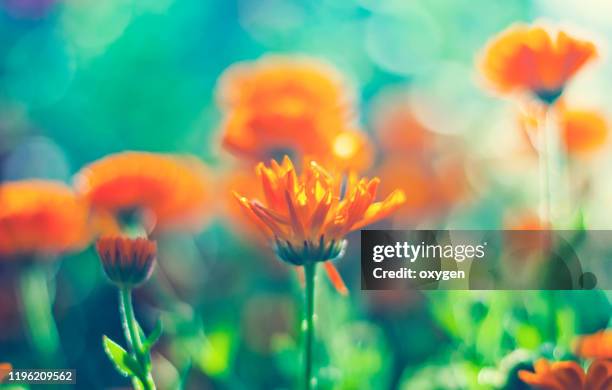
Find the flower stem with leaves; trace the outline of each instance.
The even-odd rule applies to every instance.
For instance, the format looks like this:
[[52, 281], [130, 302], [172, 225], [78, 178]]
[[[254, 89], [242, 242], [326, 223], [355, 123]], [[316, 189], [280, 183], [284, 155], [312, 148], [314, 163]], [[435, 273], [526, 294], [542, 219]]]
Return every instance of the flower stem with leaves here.
[[150, 353], [151, 349], [160, 337], [162, 329], [160, 320], [147, 338], [135, 318], [132, 300], [132, 290], [149, 279], [156, 261], [157, 251], [156, 242], [143, 238], [132, 238], [125, 236], [110, 236], [99, 239], [96, 244], [96, 248], [106, 274], [109, 279], [119, 289], [119, 305], [122, 325], [128, 347], [127, 351], [117, 343], [104, 335], [103, 340], [103, 346], [108, 356], [121, 375], [131, 378], [135, 389], [152, 390], [156, 388], [152, 375], [152, 369]]
[[117, 343], [104, 335], [103, 342], [105, 350], [110, 359], [114, 364], [116, 368], [122, 375], [131, 377], [135, 389], [152, 390], [156, 388], [152, 375], [152, 368], [150, 354], [151, 349], [160, 337], [162, 331], [161, 322], [158, 321], [156, 326], [149, 336], [145, 338], [145, 336], [135, 317], [132, 302], [132, 289], [123, 287], [119, 289], [119, 296], [121, 320], [128, 346], [128, 352]]

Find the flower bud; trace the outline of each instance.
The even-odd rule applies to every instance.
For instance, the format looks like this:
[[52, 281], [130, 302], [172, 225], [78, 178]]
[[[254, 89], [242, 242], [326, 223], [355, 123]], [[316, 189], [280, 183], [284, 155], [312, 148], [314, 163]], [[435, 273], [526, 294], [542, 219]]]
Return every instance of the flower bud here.
[[156, 242], [145, 238], [130, 238], [122, 236], [102, 237], [96, 242], [96, 249], [101, 261], [106, 275], [113, 283], [120, 287], [133, 288], [145, 282], [151, 275], [157, 255], [157, 246]]

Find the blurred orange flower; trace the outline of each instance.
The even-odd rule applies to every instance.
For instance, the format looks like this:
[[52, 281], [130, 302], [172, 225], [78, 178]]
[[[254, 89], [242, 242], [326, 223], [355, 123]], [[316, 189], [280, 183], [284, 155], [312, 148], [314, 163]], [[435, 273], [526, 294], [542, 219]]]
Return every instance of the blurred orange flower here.
[[426, 218], [442, 215], [458, 202], [465, 199], [468, 189], [464, 158], [461, 153], [462, 145], [456, 144], [457, 138], [450, 136], [444, 136], [434, 133], [420, 121], [411, 107], [409, 95], [401, 91], [391, 91], [381, 94], [373, 108], [372, 117], [372, 124], [382, 150], [382, 161], [376, 172], [381, 179], [381, 190], [385, 192], [398, 188], [406, 192], [406, 202], [396, 213], [396, 222], [402, 221], [412, 225]]
[[456, 159], [435, 166], [431, 161], [425, 161], [421, 159], [393, 154], [380, 167], [378, 171], [381, 179], [381, 190], [386, 191], [398, 188], [406, 192], [406, 201], [397, 212], [398, 219], [409, 219], [411, 223], [424, 218], [438, 215], [447, 211], [458, 202], [466, 198], [468, 191], [468, 186], [466, 174], [463, 162]]
[[524, 370], [519, 371], [519, 376], [521, 380], [536, 389], [549, 390], [607, 390], [612, 388], [612, 361], [598, 360], [593, 362], [586, 373], [578, 363], [570, 361], [555, 362], [551, 363], [545, 359], [540, 359], [534, 365], [535, 372]]
[[590, 154], [602, 148], [606, 143], [608, 136], [608, 128], [605, 117], [596, 111], [582, 110], [563, 110], [561, 117], [562, 140], [569, 155], [578, 156], [582, 156]]
[[78, 249], [85, 245], [89, 239], [88, 216], [88, 208], [86, 204], [76, 197], [70, 188], [58, 182], [39, 180], [23, 180], [25, 181], [8, 182], [0, 185], [0, 255], [14, 256], [25, 255], [53, 255], [66, 251]]
[[260, 182], [256, 176], [252, 174], [252, 170], [248, 170], [241, 166], [236, 166], [224, 171], [220, 174], [221, 181], [220, 186], [222, 191], [219, 196], [223, 201], [222, 207], [220, 211], [224, 219], [232, 224], [232, 227], [238, 231], [248, 239], [254, 243], [260, 243], [267, 240], [267, 235], [257, 226], [253, 224], [243, 210], [241, 205], [235, 199], [233, 192], [239, 193], [250, 198], [261, 198], [263, 194], [260, 188]]
[[554, 235], [550, 232], [551, 226], [540, 218], [536, 212], [529, 210], [512, 210], [504, 219], [504, 238], [508, 253], [512, 263], [520, 265], [528, 263], [536, 263], [548, 259], [550, 255], [549, 252], [553, 245]]
[[406, 191], [406, 201], [398, 211], [398, 215], [402, 218], [419, 218], [437, 212], [442, 206], [437, 198], [436, 189], [436, 184], [433, 179], [433, 175], [423, 162], [411, 158], [395, 157], [387, 160], [378, 170], [382, 183], [382, 189], [387, 190], [390, 188], [400, 188]]
[[241, 157], [256, 161], [272, 157], [279, 153], [291, 153], [300, 158], [313, 158], [320, 161], [336, 156], [340, 165], [364, 165], [372, 152], [368, 145], [369, 141], [365, 133], [352, 130], [355, 117], [352, 95], [338, 71], [328, 65], [309, 58], [272, 56], [255, 61], [242, 63], [232, 66], [222, 75], [218, 87], [218, 101], [225, 117], [222, 127], [222, 144], [231, 152]]
[[593, 43], [575, 38], [563, 31], [554, 32], [541, 26], [530, 26], [523, 24], [516, 24], [494, 37], [485, 48], [481, 65], [482, 72], [495, 89], [503, 93], [507, 93], [515, 91], [528, 91], [536, 95], [539, 99], [548, 104], [553, 104], [561, 94], [569, 79], [577, 73], [585, 64], [596, 57], [597, 51]]
[[[75, 185], [78, 191], [90, 202], [93, 209], [101, 215], [111, 214], [119, 224], [125, 216], [133, 217], [135, 213], [148, 230], [187, 229], [196, 229], [201, 227], [210, 211], [210, 192], [209, 187], [210, 179], [205, 165], [192, 157], [184, 157], [143, 152], [123, 152], [105, 157], [83, 168], [76, 176]], [[105, 233], [117, 233], [116, 228], [107, 228]]]
[[[379, 179], [358, 179], [354, 174], [349, 177], [342, 195], [342, 176], [329, 174], [325, 169], [313, 161], [303, 168], [302, 174], [298, 176], [291, 160], [286, 156], [281, 165], [273, 159], [269, 167], [260, 162], [256, 169], [264, 196], [264, 202], [235, 194], [243, 208], [256, 224], [270, 235], [275, 244], [275, 251], [281, 259], [294, 265], [301, 265], [335, 259], [341, 255], [345, 245], [344, 236], [350, 231], [355, 230], [388, 216], [406, 200], [403, 191], [394, 191], [382, 202], [374, 202], [376, 195]], [[326, 268], [333, 280], [339, 278], [331, 268]]]
[[577, 355], [587, 359], [612, 359], [612, 330], [604, 330], [599, 332], [581, 337], [578, 341], [576, 349], [576, 353]]
[[549, 224], [541, 220], [537, 213], [529, 211], [521, 212], [513, 211], [512, 214], [508, 215], [504, 224], [506, 230], [529, 231], [534, 231], [550, 229]]
[[[608, 139], [608, 124], [604, 115], [600, 112], [596, 110], [569, 108], [563, 103], [557, 104], [555, 112], [558, 119], [558, 126], [560, 133], [560, 138], [563, 148], [570, 157], [586, 157], [602, 149], [605, 145]], [[536, 140], [542, 124], [546, 119], [546, 113], [534, 106], [530, 106], [526, 111], [521, 113], [519, 117], [519, 127], [522, 132], [524, 140], [529, 147], [529, 152], [537, 154]]]
[[0, 384], [3, 383], [4, 380], [9, 374], [13, 369], [12, 365], [9, 363], [0, 363]]
[[373, 126], [377, 135], [380, 140], [381, 146], [385, 151], [406, 153], [421, 154], [425, 153], [433, 148], [435, 144], [435, 134], [421, 123], [414, 114], [411, 109], [406, 98], [390, 95], [390, 96], [382, 98], [382, 102], [373, 114]]

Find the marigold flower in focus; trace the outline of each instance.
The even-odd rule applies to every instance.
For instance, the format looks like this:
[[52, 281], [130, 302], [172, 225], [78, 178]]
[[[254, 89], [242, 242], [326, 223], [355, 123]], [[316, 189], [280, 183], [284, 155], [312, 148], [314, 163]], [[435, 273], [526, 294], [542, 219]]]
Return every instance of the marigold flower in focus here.
[[88, 217], [88, 205], [74, 195], [70, 188], [58, 182], [39, 180], [23, 180], [25, 181], [8, 182], [0, 185], [0, 255], [10, 256], [55, 255], [65, 251], [75, 250], [85, 246], [89, 238]]
[[566, 150], [570, 156], [583, 156], [588, 155], [602, 148], [606, 143], [608, 136], [608, 128], [605, 117], [596, 111], [582, 110], [564, 110], [561, 117], [562, 140]]
[[359, 179], [354, 175], [350, 175], [344, 189], [341, 175], [332, 175], [314, 161], [304, 167], [302, 174], [298, 176], [291, 160], [286, 156], [280, 165], [273, 159], [269, 167], [261, 163], [257, 166], [256, 171], [261, 183], [264, 202], [234, 193], [240, 204], [256, 225], [270, 236], [276, 253], [281, 260], [297, 266], [318, 262], [324, 262], [327, 275], [340, 293], [346, 294], [347, 290], [340, 275], [331, 262], [327, 261], [340, 257], [346, 244], [344, 237], [347, 233], [386, 217], [398, 208], [406, 200], [403, 191], [393, 191], [383, 202], [374, 202], [379, 179]]
[[547, 390], [607, 390], [612, 388], [612, 361], [600, 360], [594, 361], [590, 366], [586, 374], [580, 365], [573, 361], [550, 362], [545, 359], [540, 359], [534, 365], [535, 372], [524, 370], [519, 371], [519, 378], [524, 382], [536, 389]]
[[346, 85], [336, 70], [330, 66], [309, 58], [273, 56], [250, 62], [240, 63], [229, 68], [221, 77], [218, 88], [218, 102], [225, 116], [222, 132], [223, 146], [236, 155], [254, 160], [260, 160], [273, 156], [279, 152], [297, 152], [300, 157], [309, 156], [321, 156], [325, 153], [329, 153], [332, 141], [339, 133], [348, 129], [355, 115], [352, 105], [352, 97]]
[[96, 243], [96, 249], [103, 266], [105, 273], [110, 280], [120, 287], [126, 287], [130, 288], [135, 287], [141, 284], [149, 278], [153, 270], [157, 254], [157, 246], [156, 242], [143, 238], [131, 238], [120, 236], [115, 236], [111, 237], [102, 237]]
[[[258, 177], [243, 170], [234, 169], [223, 175], [223, 180], [222, 185], [227, 191], [228, 197], [223, 209], [224, 215], [232, 224], [234, 228], [239, 230], [253, 243], [257, 245], [259, 249], [266, 252], [271, 250], [268, 244], [269, 236], [267, 229], [259, 224], [254, 224], [248, 214], [245, 213], [242, 205], [238, 202], [236, 202], [235, 193], [239, 193], [248, 198], [259, 199], [263, 197], [263, 191], [259, 187], [260, 181]], [[331, 262], [325, 262], [325, 270], [330, 280], [338, 292], [347, 295], [348, 291], [339, 273], [335, 267]], [[283, 267], [279, 267], [279, 263], [271, 261], [269, 265], [272, 273], [284, 271]], [[301, 273], [299, 268], [296, 268], [299, 278], [303, 283], [303, 273]]]
[[[220, 182], [221, 192], [228, 196], [222, 196], [223, 202], [222, 213], [224, 218], [233, 224], [235, 228], [247, 234], [249, 238], [261, 239], [265, 237], [259, 228], [250, 222], [231, 192], [237, 192], [248, 198], [260, 198], [264, 195], [259, 185], [260, 181], [258, 177], [252, 174], [252, 168], [245, 169], [244, 165], [236, 165], [220, 174]], [[333, 144], [334, 152], [322, 157], [311, 156], [305, 160], [325, 161], [321, 165], [334, 167], [335, 172], [362, 171], [371, 165], [373, 158], [373, 145], [357, 131], [347, 131], [339, 134]]]
[[269, 167], [260, 162], [256, 169], [264, 194], [264, 202], [249, 199], [236, 193], [238, 201], [255, 222], [270, 234], [275, 243], [275, 249], [280, 259], [295, 265], [303, 265], [309, 262], [318, 262], [334, 259], [340, 255], [344, 246], [344, 236], [349, 232], [360, 228], [387, 216], [397, 209], [405, 200], [404, 192], [398, 190], [393, 192], [382, 202], [374, 202], [378, 185], [379, 179], [359, 179], [353, 175], [349, 177], [344, 194], [341, 193], [342, 179], [339, 175], [332, 175], [314, 161], [304, 167], [302, 175], [298, 176], [290, 159], [286, 156], [280, 165], [273, 159]]
[[593, 43], [575, 38], [564, 31], [552, 31], [541, 26], [530, 26], [523, 24], [515, 24], [492, 39], [484, 51], [481, 66], [482, 72], [494, 88], [503, 93], [508, 93], [518, 91], [530, 91], [546, 104], [553, 104], [562, 93], [568, 81], [587, 63], [596, 57], [597, 51]]
[[580, 337], [577, 343], [576, 350], [577, 355], [586, 359], [612, 359], [612, 330], [604, 330], [593, 334]]
[[[209, 179], [206, 167], [195, 158], [142, 152], [124, 152], [107, 156], [83, 168], [78, 174], [75, 181], [76, 188], [90, 203], [94, 211], [102, 215], [111, 214], [119, 224], [136, 215], [141, 218], [140, 223], [149, 230], [186, 229], [195, 229], [201, 227], [209, 212]], [[118, 233], [116, 229], [107, 229], [106, 233]]]

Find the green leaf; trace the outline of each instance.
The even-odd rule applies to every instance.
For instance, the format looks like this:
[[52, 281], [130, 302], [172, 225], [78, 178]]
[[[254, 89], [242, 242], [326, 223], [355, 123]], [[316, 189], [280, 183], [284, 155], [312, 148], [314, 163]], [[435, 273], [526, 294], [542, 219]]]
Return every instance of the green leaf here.
[[148, 353], [157, 342], [159, 339], [162, 333], [163, 329], [162, 323], [160, 319], [158, 319], [154, 328], [147, 338], [146, 339], [143, 344], [143, 353]]
[[106, 336], [103, 336], [103, 343], [104, 349], [109, 359], [113, 362], [115, 367], [120, 374], [127, 377], [127, 376], [138, 377], [141, 370], [138, 362], [133, 357], [129, 355], [125, 349]]
[[144, 386], [142, 383], [142, 381], [138, 378], [134, 376], [133, 378], [132, 376], [132, 383], [134, 390], [144, 390]]
[[146, 338], [146, 336], [142, 328], [138, 322], [139, 321], [136, 321], [136, 325], [140, 339], [141, 340], [145, 340]]
[[529, 350], [535, 350], [543, 341], [540, 333], [536, 327], [529, 324], [523, 323], [516, 326], [515, 333], [516, 343], [519, 348], [523, 348]]
[[235, 340], [230, 329], [221, 328], [208, 333], [205, 343], [201, 349], [200, 355], [197, 359], [199, 367], [208, 375], [214, 378], [226, 375], [229, 371], [233, 354]]
[[[143, 362], [144, 366], [144, 369], [148, 371], [149, 370], [151, 369], [151, 363], [150, 356], [147, 349], [142, 344], [141, 348], [137, 349], [136, 353], [139, 359]], [[136, 320], [136, 327], [139, 335], [139, 339], [141, 340], [145, 340], [146, 336], [142, 328], [138, 322]]]

